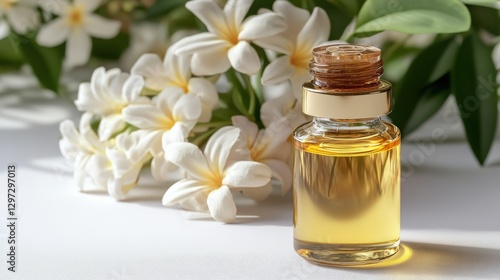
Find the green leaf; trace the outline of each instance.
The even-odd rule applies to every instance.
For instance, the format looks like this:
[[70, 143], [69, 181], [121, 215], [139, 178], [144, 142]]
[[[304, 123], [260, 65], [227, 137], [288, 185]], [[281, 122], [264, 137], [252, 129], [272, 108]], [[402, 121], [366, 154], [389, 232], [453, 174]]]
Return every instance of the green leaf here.
[[153, 5], [148, 8], [143, 19], [145, 20], [149, 20], [155, 18], [168, 15], [171, 12], [182, 5], [183, 7], [188, 0], [156, 0]]
[[352, 17], [356, 16], [361, 8], [365, 1], [366, 0], [327, 0], [330, 2], [334, 4], [341, 9], [347, 14], [351, 16]]
[[175, 32], [182, 30], [190, 29], [194, 29], [194, 30], [198, 29], [198, 20], [195, 15], [188, 10], [184, 6], [180, 6], [173, 10], [168, 16], [166, 23], [168, 29], [168, 33], [171, 37]]
[[25, 37], [27, 36], [18, 35], [15, 43], [22, 53], [25, 59], [30, 65], [35, 75], [42, 86], [55, 92], [58, 93], [59, 87], [59, 80], [61, 73], [64, 49], [64, 45], [52, 48], [48, 48], [40, 46], [35, 42], [35, 36]]
[[[403, 77], [395, 93], [395, 104], [394, 109], [390, 116], [393, 121], [401, 130], [403, 134], [408, 134], [435, 113], [442, 103], [440, 103], [441, 97], [445, 95], [442, 83], [439, 79], [446, 75], [451, 69], [458, 48], [458, 44], [454, 38], [449, 38], [444, 40], [437, 42], [422, 51], [414, 60]], [[440, 94], [439, 98], [429, 96], [436, 92]], [[422, 108], [430, 104], [437, 109]]]
[[490, 150], [494, 139], [498, 112], [497, 106], [498, 102], [497, 85], [495, 81], [496, 71], [491, 56], [491, 49], [483, 43], [476, 33], [472, 33], [464, 39], [456, 57], [456, 61], [451, 73], [451, 84], [464, 126], [469, 144], [475, 156], [482, 166]]
[[18, 40], [16, 35], [11, 33], [10, 35], [1, 40], [0, 41], [0, 62], [5, 63], [19, 63], [19, 64], [23, 62], [23, 57], [20, 51], [16, 46], [15, 48], [15, 43], [19, 41]]
[[114, 60], [119, 59], [122, 54], [128, 47], [130, 43], [130, 36], [128, 33], [120, 32], [115, 37], [110, 39], [92, 38], [92, 56], [105, 59], [112, 59]]
[[268, 9], [272, 10], [273, 2], [275, 1], [263, 0], [254, 0], [253, 4], [251, 6], [247, 15], [252, 15], [257, 14], [258, 10], [262, 8]]
[[488, 8], [479, 6], [468, 6], [469, 10], [471, 14], [472, 22], [472, 26], [474, 30], [479, 30], [483, 29], [497, 36], [500, 35], [500, 20], [499, 11], [495, 9]]
[[361, 9], [358, 16], [357, 27], [355, 31], [355, 36], [368, 36], [386, 30], [392, 30], [410, 34], [433, 33], [454, 33], [467, 31], [470, 27], [470, 15], [465, 5], [458, 0], [448, 0], [444, 1], [428, 0], [401, 0], [397, 1], [377, 0], [367, 0]]
[[461, 0], [461, 2], [462, 2], [469, 5], [474, 5], [487, 7], [494, 8], [498, 0]]
[[451, 92], [450, 85], [450, 80], [449, 73], [427, 87], [421, 94], [416, 104], [414, 109], [405, 126], [406, 133], [413, 131], [417, 128], [423, 123], [437, 112], [443, 105], [448, 98]]
[[[329, 38], [332, 40], [340, 38], [346, 28], [352, 20], [353, 16], [350, 15], [337, 6], [332, 3], [322, 0], [316, 0], [315, 4], [319, 7], [323, 8], [326, 12], [330, 20], [331, 27], [330, 30], [330, 34]], [[344, 0], [344, 2], [352, 1], [356, 2], [358, 0]]]

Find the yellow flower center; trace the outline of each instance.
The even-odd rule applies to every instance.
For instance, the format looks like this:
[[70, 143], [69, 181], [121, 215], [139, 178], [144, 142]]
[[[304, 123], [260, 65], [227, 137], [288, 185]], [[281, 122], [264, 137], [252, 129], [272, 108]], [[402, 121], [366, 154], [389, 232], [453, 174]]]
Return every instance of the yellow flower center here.
[[187, 82], [183, 80], [179, 80], [175, 81], [171, 81], [170, 85], [171, 84], [173, 86], [178, 87], [183, 90], [183, 91], [185, 94], [189, 93], [189, 86], [188, 82]]
[[217, 173], [213, 173], [210, 171], [209, 171], [204, 174], [206, 179], [206, 183], [210, 188], [214, 189], [214, 190], [219, 188], [223, 185], [222, 182], [223, 179], [222, 174]]
[[73, 27], [82, 25], [84, 20], [84, 10], [82, 6], [73, 6], [75, 7], [71, 7], [69, 12], [68, 21], [69, 25]]
[[238, 44], [239, 40], [238, 38], [239, 34], [239, 30], [236, 29], [238, 28], [231, 26], [226, 26], [220, 30], [222, 30], [222, 37], [232, 45], [234, 46], [234, 45]]
[[17, 0], [0, 0], [0, 7], [6, 10], [11, 8], [13, 6], [19, 1]]
[[176, 122], [171, 116], [167, 116], [162, 122], [162, 126], [167, 130], [169, 130], [174, 126]]
[[290, 56], [290, 62], [294, 67], [299, 68], [309, 69], [309, 64], [311, 57], [311, 56], [310, 52], [307, 52], [294, 50]]

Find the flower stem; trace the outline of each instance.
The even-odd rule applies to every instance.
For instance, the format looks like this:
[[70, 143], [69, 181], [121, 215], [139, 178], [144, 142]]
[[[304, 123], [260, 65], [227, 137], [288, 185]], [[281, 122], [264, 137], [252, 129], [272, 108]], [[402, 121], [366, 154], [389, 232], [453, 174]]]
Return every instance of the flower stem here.
[[229, 120], [227, 121], [223, 121], [211, 122], [201, 123], [197, 123], [195, 127], [198, 128], [207, 128], [220, 127], [230, 125], [233, 123]]
[[217, 131], [220, 127], [214, 127], [210, 129], [188, 140], [190, 142], [200, 147], [206, 142], [211, 135]]
[[252, 117], [251, 121], [255, 121], [255, 115], [254, 117], [256, 105], [256, 94], [251, 84], [250, 77], [247, 75], [242, 75], [244, 81], [247, 88], [250, 98], [250, 102], [248, 110], [249, 115]]
[[235, 70], [231, 69], [226, 72], [226, 75], [229, 80], [232, 84], [233, 88], [230, 93], [231, 95], [231, 99], [234, 106], [240, 113], [250, 119], [250, 115], [248, 113], [243, 101], [242, 94], [246, 92], [246, 91], [239, 78]]

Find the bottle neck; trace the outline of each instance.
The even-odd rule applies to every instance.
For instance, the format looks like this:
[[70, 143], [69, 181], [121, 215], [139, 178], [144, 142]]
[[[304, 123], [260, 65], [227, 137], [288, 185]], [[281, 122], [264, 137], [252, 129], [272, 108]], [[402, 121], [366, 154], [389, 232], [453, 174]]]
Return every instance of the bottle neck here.
[[387, 128], [383, 122], [382, 123], [381, 117], [372, 118], [356, 119], [336, 119], [315, 117], [313, 119], [313, 123], [316, 128], [322, 130], [328, 130], [352, 132], [372, 130], [385, 131]]

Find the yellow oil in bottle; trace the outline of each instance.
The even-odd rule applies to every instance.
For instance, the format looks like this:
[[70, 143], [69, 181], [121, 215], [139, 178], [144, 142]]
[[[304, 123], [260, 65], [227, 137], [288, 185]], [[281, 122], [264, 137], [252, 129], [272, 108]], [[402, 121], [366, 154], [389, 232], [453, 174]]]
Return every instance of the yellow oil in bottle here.
[[400, 220], [400, 131], [392, 124], [384, 123], [388, 130], [381, 134], [356, 134], [350, 133], [345, 137], [334, 135], [324, 135], [320, 137], [307, 136], [300, 139], [295, 138], [294, 173], [294, 247], [298, 254], [312, 262], [329, 265], [354, 265], [378, 262], [396, 253], [399, 247]]

